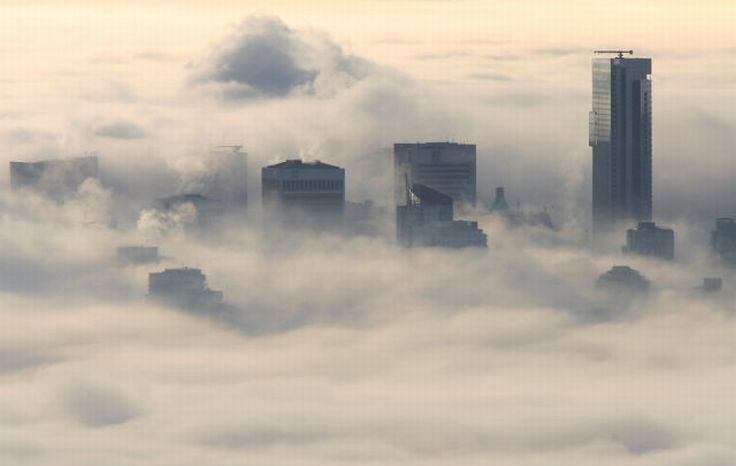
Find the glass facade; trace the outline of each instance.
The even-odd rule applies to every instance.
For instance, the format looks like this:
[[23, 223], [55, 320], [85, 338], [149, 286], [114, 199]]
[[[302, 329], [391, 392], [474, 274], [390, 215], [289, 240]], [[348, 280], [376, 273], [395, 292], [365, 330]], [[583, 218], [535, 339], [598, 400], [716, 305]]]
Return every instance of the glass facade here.
[[593, 225], [595, 230], [609, 230], [618, 223], [627, 223], [650, 220], [652, 215], [652, 149], [651, 60], [640, 58], [593, 59], [592, 73], [593, 81], [592, 109], [589, 120], [589, 142], [592, 148], [593, 164]]

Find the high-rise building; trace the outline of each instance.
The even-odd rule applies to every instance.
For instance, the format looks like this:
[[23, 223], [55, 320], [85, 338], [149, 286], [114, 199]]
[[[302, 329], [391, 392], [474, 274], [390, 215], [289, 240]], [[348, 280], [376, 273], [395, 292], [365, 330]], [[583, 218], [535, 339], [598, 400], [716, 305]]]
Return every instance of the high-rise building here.
[[640, 222], [636, 229], [627, 229], [627, 244], [622, 249], [624, 253], [629, 253], [653, 257], [661, 259], [670, 260], [674, 260], [674, 230], [667, 228], [661, 228], [656, 226], [654, 222]]
[[96, 156], [86, 156], [77, 158], [37, 161], [39, 162], [24, 162], [10, 161], [10, 180], [11, 188], [15, 191], [27, 189], [57, 201], [61, 202], [74, 196], [84, 181], [89, 178], [98, 178], [98, 160]]
[[402, 143], [394, 144], [394, 160], [395, 198], [399, 206], [404, 200], [406, 187], [418, 184], [424, 185], [451, 197], [456, 206], [468, 205], [475, 206], [476, 202], [476, 146], [472, 144], [462, 144], [446, 142], [434, 142], [432, 143]]
[[589, 143], [592, 148], [593, 179], [592, 184], [593, 226], [595, 231], [603, 232], [611, 230], [618, 223], [649, 221], [652, 217], [652, 111], [651, 58], [626, 58], [623, 54], [632, 52], [619, 52], [616, 58], [595, 58], [592, 63], [593, 103], [589, 121]]
[[345, 169], [318, 161], [310, 162], [295, 159], [262, 168], [262, 197], [264, 216], [269, 220], [283, 226], [335, 231], [342, 229], [345, 201]]
[[461, 248], [466, 247], [487, 247], [487, 237], [483, 231], [478, 228], [477, 222], [458, 220], [454, 220], [453, 199], [449, 196], [424, 185], [416, 184], [406, 190], [406, 200], [404, 205], [397, 206], [397, 238], [400, 244], [409, 247], [417, 246]]

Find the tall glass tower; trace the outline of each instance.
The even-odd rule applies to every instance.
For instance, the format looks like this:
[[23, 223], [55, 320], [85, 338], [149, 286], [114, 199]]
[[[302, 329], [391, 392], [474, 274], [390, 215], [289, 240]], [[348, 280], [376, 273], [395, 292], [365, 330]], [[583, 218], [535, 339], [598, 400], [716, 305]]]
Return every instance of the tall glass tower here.
[[597, 58], [593, 60], [592, 69], [593, 93], [593, 107], [590, 113], [589, 143], [592, 148], [593, 164], [593, 231], [605, 232], [620, 224], [652, 220], [652, 135], [651, 58], [624, 58], [624, 52], [612, 51], [619, 54], [614, 58]]

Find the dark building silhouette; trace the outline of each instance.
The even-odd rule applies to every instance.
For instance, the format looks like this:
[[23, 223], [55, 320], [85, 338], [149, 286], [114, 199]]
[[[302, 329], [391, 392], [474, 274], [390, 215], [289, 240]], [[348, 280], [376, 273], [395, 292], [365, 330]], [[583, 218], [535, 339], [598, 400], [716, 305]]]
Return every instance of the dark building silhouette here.
[[345, 205], [344, 220], [345, 229], [346, 233], [355, 235], [376, 236], [386, 232], [384, 226], [389, 223], [387, 218], [388, 212], [387, 208], [382, 206], [376, 206], [372, 201], [368, 200], [363, 202], [352, 202], [346, 201]]
[[490, 212], [508, 216], [511, 213], [509, 205], [505, 197], [505, 191], [504, 187], [495, 187], [495, 198], [489, 209]]
[[318, 161], [311, 162], [295, 159], [262, 168], [262, 199], [265, 219], [282, 226], [333, 231], [342, 230], [345, 205], [345, 169]]
[[515, 209], [511, 209], [505, 197], [505, 191], [503, 187], [497, 187], [495, 199], [488, 208], [490, 213], [500, 215], [506, 220], [508, 225], [516, 227], [524, 225], [529, 226], [542, 226], [554, 231], [555, 227], [549, 214], [546, 209], [538, 212], [522, 212], [520, 205]]
[[96, 156], [86, 156], [77, 158], [39, 161], [35, 162], [10, 162], [10, 179], [11, 189], [15, 191], [28, 190], [35, 192], [56, 201], [61, 202], [73, 197], [86, 178], [98, 178], [98, 160]]
[[732, 267], [736, 267], [736, 221], [732, 218], [718, 218], [716, 221], [715, 229], [711, 234], [711, 245], [713, 249], [721, 258], [725, 264]]
[[656, 226], [654, 222], [640, 222], [636, 229], [631, 229], [627, 230], [627, 244], [622, 249], [624, 253], [628, 253], [654, 257], [659, 259], [674, 260], [674, 230], [667, 228], [661, 228]]
[[160, 261], [160, 257], [158, 252], [158, 248], [154, 246], [124, 246], [117, 248], [117, 252], [118, 262], [122, 265], [133, 265], [154, 263]]
[[406, 204], [397, 206], [397, 238], [400, 244], [409, 247], [417, 246], [458, 248], [467, 247], [487, 247], [487, 238], [484, 232], [476, 226], [478, 222], [453, 220], [454, 212], [454, 203], [451, 197], [422, 184], [414, 184], [411, 188], [406, 190]]
[[593, 231], [610, 231], [617, 223], [647, 221], [652, 219], [652, 111], [651, 58], [627, 58], [620, 52], [617, 58], [595, 58], [592, 65], [593, 85], [593, 106], [590, 116], [589, 143], [592, 148], [593, 166]]
[[645, 292], [649, 290], [650, 282], [637, 271], [627, 266], [613, 266], [610, 270], [601, 275], [596, 282], [596, 288], [603, 290], [616, 292], [623, 291]]
[[166, 269], [161, 272], [149, 273], [149, 298], [156, 301], [169, 306], [192, 310], [217, 310], [223, 307], [223, 292], [210, 290], [206, 282], [206, 276], [197, 268]]
[[451, 197], [458, 208], [464, 205], [476, 206], [476, 146], [472, 144], [462, 144], [446, 142], [432, 142], [430, 143], [400, 143], [394, 144], [394, 161], [395, 195], [397, 205], [403, 202], [405, 194], [405, 186], [419, 184], [429, 187]]

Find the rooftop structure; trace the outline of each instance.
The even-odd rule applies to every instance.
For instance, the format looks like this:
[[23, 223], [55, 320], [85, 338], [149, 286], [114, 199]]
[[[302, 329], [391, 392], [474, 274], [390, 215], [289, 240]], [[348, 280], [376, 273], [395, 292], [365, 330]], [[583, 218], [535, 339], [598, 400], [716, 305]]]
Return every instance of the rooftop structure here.
[[627, 244], [622, 249], [624, 253], [629, 253], [653, 257], [661, 259], [670, 260], [674, 260], [674, 230], [667, 228], [661, 228], [656, 226], [654, 222], [640, 222], [636, 229], [629, 229], [627, 232]]
[[505, 198], [505, 192], [504, 187], [496, 187], [495, 192], [495, 198], [489, 209], [490, 213], [498, 213], [504, 215], [508, 215], [510, 212], [509, 204], [507, 202]]
[[596, 288], [614, 291], [629, 291], [644, 292], [648, 291], [650, 285], [648, 280], [637, 271], [627, 266], [620, 266], [614, 266], [608, 271], [600, 276], [596, 283]]
[[294, 159], [262, 168], [262, 199], [265, 217], [274, 223], [289, 227], [301, 227], [318, 230], [342, 230], [345, 201], [345, 169], [318, 161], [310, 162]]
[[453, 199], [449, 196], [424, 185], [416, 184], [406, 191], [406, 204], [397, 206], [397, 238], [400, 244], [410, 247], [417, 246], [458, 248], [467, 247], [487, 247], [487, 237], [483, 231], [478, 228], [477, 222], [454, 220], [454, 214]]
[[207, 285], [205, 275], [197, 268], [166, 269], [161, 272], [149, 273], [149, 298], [171, 306], [194, 310], [218, 310], [223, 304], [222, 292], [210, 290]]
[[450, 196], [457, 207], [476, 205], [476, 146], [472, 144], [462, 144], [446, 142], [431, 142], [429, 143], [400, 143], [394, 144], [394, 161], [395, 195], [398, 206], [404, 201], [404, 193], [406, 185], [412, 186], [418, 184], [423, 185]]
[[62, 202], [74, 196], [84, 181], [89, 178], [98, 178], [98, 160], [96, 156], [81, 157], [68, 159], [47, 160], [35, 162], [26, 162], [10, 161], [10, 183], [13, 191], [29, 190], [45, 196], [58, 202]]

